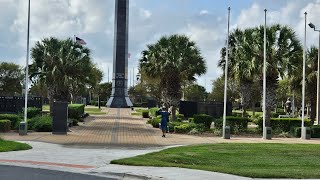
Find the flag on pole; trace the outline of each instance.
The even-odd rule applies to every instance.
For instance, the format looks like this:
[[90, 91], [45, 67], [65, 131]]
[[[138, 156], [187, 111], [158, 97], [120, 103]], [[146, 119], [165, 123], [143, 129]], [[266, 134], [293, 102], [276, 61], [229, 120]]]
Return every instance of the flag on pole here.
[[82, 45], [86, 45], [86, 42], [82, 39], [78, 37], [74, 37], [76, 38], [76, 42]]

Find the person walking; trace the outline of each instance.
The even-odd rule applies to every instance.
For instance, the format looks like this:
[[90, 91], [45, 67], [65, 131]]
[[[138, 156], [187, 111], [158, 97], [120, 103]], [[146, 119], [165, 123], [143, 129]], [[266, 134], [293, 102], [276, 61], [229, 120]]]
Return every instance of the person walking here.
[[165, 135], [168, 130], [167, 128], [169, 120], [169, 115], [170, 115], [165, 106], [163, 106], [159, 113], [160, 116], [161, 114], [161, 129], [163, 134], [162, 137], [165, 137]]

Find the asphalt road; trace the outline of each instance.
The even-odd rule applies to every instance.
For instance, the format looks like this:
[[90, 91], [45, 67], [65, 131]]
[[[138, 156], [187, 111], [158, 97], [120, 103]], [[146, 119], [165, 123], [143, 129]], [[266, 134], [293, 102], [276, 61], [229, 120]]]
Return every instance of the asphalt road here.
[[89, 175], [66, 172], [50, 170], [38, 169], [37, 168], [21, 167], [14, 166], [0, 165], [0, 180], [112, 180], [114, 179], [103, 177], [93, 176]]

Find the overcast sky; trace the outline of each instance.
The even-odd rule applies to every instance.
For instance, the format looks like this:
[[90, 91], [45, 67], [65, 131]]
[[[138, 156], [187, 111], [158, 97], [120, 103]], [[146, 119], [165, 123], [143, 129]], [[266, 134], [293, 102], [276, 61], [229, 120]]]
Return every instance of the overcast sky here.
[[[207, 63], [208, 71], [204, 76], [197, 78], [199, 84], [205, 86], [208, 91], [212, 89], [211, 81], [223, 73], [217, 66], [220, 51], [224, 44], [227, 34], [227, 7], [231, 6], [231, 30], [236, 27], [243, 28], [257, 26], [264, 23], [264, 8], [268, 9], [268, 24], [280, 23], [290, 25], [302, 41], [304, 30], [304, 12], [308, 11], [307, 23], [312, 22], [320, 28], [320, 0], [220, 0], [130, 0], [129, 35], [129, 51], [131, 55], [129, 62], [129, 71], [132, 75], [132, 68], [137, 74], [137, 66], [141, 51], [145, 49], [147, 44], [154, 43], [162, 36], [177, 33], [184, 33], [197, 43]], [[87, 47], [91, 49], [93, 60], [104, 72], [104, 81], [108, 80], [108, 66], [111, 74], [113, 58], [114, 4], [115, 0], [31, 0], [31, 27], [30, 36], [31, 42], [30, 46], [33, 47], [34, 43], [46, 37], [54, 36], [60, 38], [71, 38], [75, 35], [87, 41]], [[0, 0], [0, 61], [8, 61], [17, 63], [21, 65], [25, 65], [27, 26], [27, 0]], [[307, 45], [318, 45], [318, 34], [308, 27], [307, 32]]]

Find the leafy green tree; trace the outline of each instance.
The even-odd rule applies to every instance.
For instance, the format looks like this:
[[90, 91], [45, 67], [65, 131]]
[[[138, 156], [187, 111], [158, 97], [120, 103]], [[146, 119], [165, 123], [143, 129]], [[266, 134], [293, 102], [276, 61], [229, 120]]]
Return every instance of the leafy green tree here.
[[3, 96], [11, 96], [19, 94], [21, 94], [22, 90], [22, 86], [23, 76], [22, 70], [20, 66], [16, 64], [12, 63], [5, 62], [1, 62], [0, 65], [0, 95]]
[[107, 101], [110, 96], [111, 96], [112, 88], [112, 83], [110, 82], [104, 82], [106, 83], [102, 83], [98, 85], [98, 95], [99, 95], [101, 100], [106, 101]]
[[29, 93], [34, 96], [47, 97], [48, 93], [47, 87], [41, 82], [36, 82], [38, 83], [33, 83], [31, 86]]
[[[254, 49], [254, 37], [251, 35], [254, 34], [254, 29], [250, 28], [245, 30], [237, 29], [230, 33], [229, 40], [229, 54], [228, 75], [229, 79], [234, 79], [238, 83], [243, 110], [243, 115], [246, 114], [246, 111], [250, 105], [252, 100], [252, 93], [253, 89], [252, 88], [256, 79], [255, 75], [256, 75], [258, 71], [257, 60], [254, 56], [255, 54], [252, 53], [252, 49]], [[225, 66], [226, 48], [221, 49], [221, 58], [219, 62], [218, 66], [224, 69]]]
[[175, 116], [176, 108], [178, 105], [181, 98], [181, 86], [182, 82], [187, 80], [194, 81], [195, 79], [195, 75], [203, 75], [206, 71], [206, 65], [204, 60], [201, 54], [199, 49], [193, 41], [190, 41], [188, 37], [183, 35], [173, 35], [169, 36], [165, 36], [161, 38], [154, 44], [147, 45], [147, 49], [142, 52], [142, 57], [140, 60], [139, 69], [143, 72], [149, 77], [154, 78], [158, 78], [160, 81], [160, 85], [162, 94], [162, 98], [166, 106], [172, 106], [172, 117], [174, 121], [176, 118]]
[[[310, 104], [311, 106], [311, 110], [310, 117], [311, 121], [314, 121], [316, 117], [317, 87], [317, 73], [318, 67], [317, 69], [318, 57], [318, 50], [316, 47], [312, 47], [307, 51], [306, 66], [306, 91], [305, 96], [306, 96], [305, 100], [306, 104]], [[301, 64], [294, 74], [291, 78], [290, 80], [290, 84], [294, 91], [293, 92], [298, 97], [300, 101], [301, 99], [302, 98], [298, 96], [301, 95], [302, 83], [302, 67], [303, 67], [302, 63], [299, 64]]]
[[70, 101], [72, 93], [77, 91], [74, 89], [78, 89], [92, 85], [92, 81], [91, 77], [96, 68], [95, 67], [91, 60], [90, 53], [89, 49], [77, 43], [74, 43], [71, 38], [64, 40], [60, 40], [51, 36], [50, 38], [46, 38], [41, 41], [36, 42], [35, 46], [31, 50], [32, 63], [30, 66], [30, 78], [35, 82], [40, 81], [45, 84], [48, 90], [48, 97], [52, 106], [53, 100], [62, 101]]
[[188, 86], [184, 89], [184, 96], [187, 101], [205, 101], [207, 98], [207, 93], [204, 87], [197, 84], [192, 84]]
[[[210, 101], [218, 101], [223, 102], [224, 100], [224, 76], [222, 75], [216, 79], [212, 81], [212, 92], [209, 94], [208, 99]], [[237, 83], [232, 79], [230, 79], [229, 81], [228, 79], [227, 94], [227, 100], [231, 102], [235, 102], [235, 100], [239, 99], [239, 88]]]

